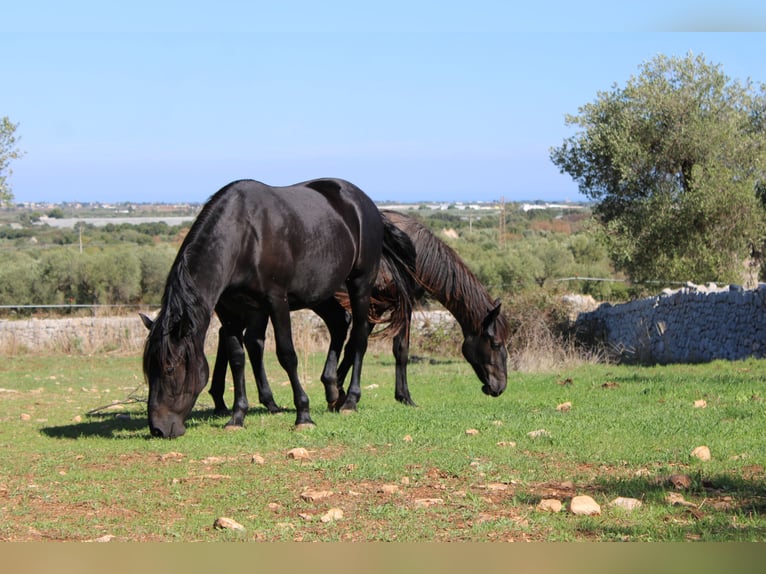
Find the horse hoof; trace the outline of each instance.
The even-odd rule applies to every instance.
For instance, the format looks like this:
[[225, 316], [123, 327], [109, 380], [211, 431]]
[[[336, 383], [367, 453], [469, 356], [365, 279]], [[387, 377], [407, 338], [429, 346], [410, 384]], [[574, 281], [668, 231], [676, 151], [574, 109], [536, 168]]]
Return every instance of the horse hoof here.
[[295, 430], [304, 430], [316, 428], [316, 426], [313, 422], [310, 422], [306, 423], [300, 423], [295, 425]]
[[236, 431], [243, 430], [244, 426], [242, 425], [232, 424], [228, 424], [224, 426], [224, 430], [227, 431]]
[[356, 408], [350, 409], [352, 408], [344, 408], [339, 411], [342, 416], [351, 415], [356, 414], [357, 411]]

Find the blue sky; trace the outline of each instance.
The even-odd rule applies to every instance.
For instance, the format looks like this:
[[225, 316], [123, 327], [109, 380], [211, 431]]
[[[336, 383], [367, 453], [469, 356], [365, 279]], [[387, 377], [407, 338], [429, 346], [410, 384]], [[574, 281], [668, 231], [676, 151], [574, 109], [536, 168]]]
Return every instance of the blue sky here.
[[575, 184], [549, 161], [549, 150], [572, 134], [563, 117], [638, 72], [639, 65], [659, 54], [683, 56], [690, 51], [718, 64], [732, 78], [766, 83], [766, 14], [763, 2], [732, 2], [723, 7], [711, 2], [603, 2], [535, 3], [534, 7], [508, 1], [385, 1], [175, 2], [41, 2], [29, 0], [4, 6], [0, 28], [0, 51], [3, 55], [0, 114], [19, 124], [20, 147], [27, 155], [12, 164], [11, 184], [17, 201], [204, 201], [228, 181], [248, 177], [280, 186], [316, 177], [335, 176], [352, 180], [377, 201], [466, 200], [583, 200]]

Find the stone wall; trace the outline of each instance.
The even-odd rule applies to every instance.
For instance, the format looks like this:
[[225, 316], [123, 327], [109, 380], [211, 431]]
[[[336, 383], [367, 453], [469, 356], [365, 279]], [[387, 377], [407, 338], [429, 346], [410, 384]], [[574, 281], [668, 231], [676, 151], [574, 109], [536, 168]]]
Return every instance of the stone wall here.
[[[107, 316], [52, 318], [0, 319], [0, 356], [33, 353], [62, 352], [76, 354], [91, 354], [114, 352], [126, 354], [141, 354], [148, 332], [136, 313], [125, 316]], [[292, 327], [296, 349], [314, 352], [328, 349], [329, 339], [324, 323], [312, 311], [302, 310], [291, 314]], [[439, 329], [457, 329], [455, 320], [447, 311], [441, 310], [417, 311], [413, 316], [412, 329], [425, 335]], [[208, 353], [214, 353], [217, 345], [219, 323], [217, 317], [213, 316], [207, 333], [205, 346]], [[274, 349], [272, 328], [269, 324], [265, 346], [270, 351]], [[390, 342], [381, 340], [381, 347], [390, 350]], [[157, 312], [146, 311], [151, 317]]]
[[589, 344], [603, 344], [610, 355], [621, 361], [649, 364], [688, 363], [705, 362], [717, 359], [735, 360], [750, 357], [766, 357], [766, 284], [762, 283], [750, 291], [734, 285], [721, 288], [713, 284], [702, 286], [690, 284], [678, 290], [665, 290], [658, 296], [616, 305], [605, 303], [593, 311], [579, 314], [575, 324], [578, 339]]

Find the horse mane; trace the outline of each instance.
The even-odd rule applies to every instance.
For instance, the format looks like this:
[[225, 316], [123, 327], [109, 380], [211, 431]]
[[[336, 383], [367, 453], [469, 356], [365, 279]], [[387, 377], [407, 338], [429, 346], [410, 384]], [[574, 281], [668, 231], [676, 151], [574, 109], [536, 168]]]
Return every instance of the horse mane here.
[[[416, 266], [416, 279], [421, 286], [438, 300], [454, 315], [464, 332], [481, 333], [483, 321], [489, 312], [495, 307], [496, 303], [483, 285], [455, 251], [414, 218], [407, 218], [407, 231], [417, 251]], [[496, 335], [503, 340], [507, 339], [508, 327], [505, 317], [500, 312], [496, 322]]]
[[[155, 320], [145, 344], [144, 363], [144, 371], [149, 373], [149, 362], [157, 361], [159, 366], [173, 364], [182, 359], [188, 363], [191, 357], [198, 356], [204, 344], [204, 337], [194, 336], [205, 331], [210, 319], [210, 311], [206, 306], [204, 300], [189, 271], [189, 261], [197, 251], [200, 240], [209, 224], [215, 221], [213, 217], [218, 208], [219, 200], [231, 183], [220, 190], [206, 202], [183, 241], [169, 272], [161, 302], [161, 309]], [[190, 374], [196, 373], [197, 369], [191, 369]]]

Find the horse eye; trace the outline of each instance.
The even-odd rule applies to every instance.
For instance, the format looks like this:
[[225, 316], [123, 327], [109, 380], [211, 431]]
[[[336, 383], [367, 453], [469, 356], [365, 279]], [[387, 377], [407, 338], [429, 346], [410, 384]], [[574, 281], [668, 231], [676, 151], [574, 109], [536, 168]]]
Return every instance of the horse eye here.
[[502, 348], [502, 344], [493, 341], [491, 344], [491, 346], [492, 350], [497, 351], [498, 351]]

